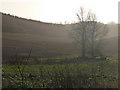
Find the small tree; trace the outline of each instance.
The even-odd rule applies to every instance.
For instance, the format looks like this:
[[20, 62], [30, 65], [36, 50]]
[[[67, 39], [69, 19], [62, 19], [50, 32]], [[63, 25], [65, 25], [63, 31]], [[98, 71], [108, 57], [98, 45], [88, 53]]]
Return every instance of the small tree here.
[[100, 49], [100, 47], [102, 43], [101, 42], [102, 38], [106, 35], [104, 34], [107, 34], [107, 30], [104, 24], [103, 24], [99, 22], [97, 22], [97, 20], [96, 15], [89, 10], [88, 12], [85, 12], [84, 8], [81, 7], [79, 11], [80, 12], [76, 14], [78, 18], [79, 22], [77, 25], [77, 28], [75, 30], [76, 35], [74, 36], [76, 37], [75, 40], [79, 43], [80, 47], [81, 45], [82, 57], [85, 57], [88, 50], [89, 50], [89, 54], [91, 53], [92, 58], [95, 54], [97, 52], [95, 51], [100, 52], [101, 47]]

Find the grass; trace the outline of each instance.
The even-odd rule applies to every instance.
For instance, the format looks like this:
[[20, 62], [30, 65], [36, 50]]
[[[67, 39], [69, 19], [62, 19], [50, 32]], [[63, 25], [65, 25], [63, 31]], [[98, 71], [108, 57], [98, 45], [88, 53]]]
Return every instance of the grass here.
[[3, 67], [3, 88], [9, 87], [16, 88], [90, 88], [88, 87], [95, 88], [117, 88], [118, 86], [118, 66], [117, 68], [118, 62], [114, 58], [110, 58], [112, 59], [107, 61], [103, 61], [97, 62], [98, 61], [88, 62], [86, 61], [74, 63], [70, 63], [54, 65], [33, 65], [25, 65], [25, 69], [22, 72], [22, 76], [21, 76], [18, 66], [20, 66], [20, 69], [22, 69], [23, 65], [10, 65], [4, 64]]

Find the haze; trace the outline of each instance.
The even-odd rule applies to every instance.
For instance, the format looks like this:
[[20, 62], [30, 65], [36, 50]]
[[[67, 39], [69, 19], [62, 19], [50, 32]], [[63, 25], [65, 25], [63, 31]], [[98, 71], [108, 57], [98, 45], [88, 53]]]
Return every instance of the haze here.
[[118, 0], [28, 0], [16, 0], [18, 1], [12, 0], [3, 0], [5, 1], [1, 1], [1, 5], [2, 5], [0, 9], [1, 12], [9, 13], [15, 15], [26, 18], [29, 18], [42, 21], [44, 22], [61, 23], [59, 22], [65, 23], [63, 22], [67, 21], [71, 23], [74, 21], [77, 21], [76, 13], [80, 7], [81, 6], [85, 8], [86, 10], [91, 9], [97, 15], [98, 21], [106, 23], [113, 21], [117, 23], [118, 21]]

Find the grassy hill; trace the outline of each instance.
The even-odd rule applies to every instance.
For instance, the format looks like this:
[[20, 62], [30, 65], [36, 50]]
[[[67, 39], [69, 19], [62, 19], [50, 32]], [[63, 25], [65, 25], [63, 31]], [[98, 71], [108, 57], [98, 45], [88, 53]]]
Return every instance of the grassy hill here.
[[[73, 42], [73, 39], [70, 33], [74, 24], [69, 24], [65, 25], [59, 24], [46, 23], [38, 21], [30, 20], [18, 17], [5, 14], [3, 14], [2, 17], [2, 27], [3, 33], [2, 31], [3, 37], [3, 56], [9, 56], [17, 54], [20, 55], [27, 55], [31, 47], [32, 49], [32, 56], [41, 56], [46, 57], [61, 56], [70, 55], [74, 55], [79, 53], [79, 51], [75, 46]], [[115, 56], [117, 52], [115, 51], [119, 48], [116, 47], [117, 43], [118, 32], [117, 31], [117, 25], [115, 24], [111, 25], [107, 25], [109, 29], [109, 33], [108, 34], [107, 39], [105, 39], [106, 45], [104, 51], [106, 53], [109, 55], [113, 55], [114, 52]], [[109, 53], [110, 52], [112, 53]]]

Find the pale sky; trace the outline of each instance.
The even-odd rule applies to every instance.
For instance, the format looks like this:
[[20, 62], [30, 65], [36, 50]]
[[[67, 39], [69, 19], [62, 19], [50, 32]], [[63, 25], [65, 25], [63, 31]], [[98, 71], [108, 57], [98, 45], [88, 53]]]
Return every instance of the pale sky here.
[[98, 21], [106, 23], [113, 21], [117, 23], [118, 21], [118, 1], [120, 0], [0, 0], [0, 8], [0, 12], [3, 12], [8, 13], [22, 17], [26, 18], [30, 19], [29, 18], [42, 21], [45, 22], [54, 22], [52, 23], [60, 22], [64, 23], [66, 21], [70, 22], [77, 21], [76, 13], [82, 5], [85, 9], [86, 10], [92, 9], [90, 10], [95, 13], [98, 19]]

